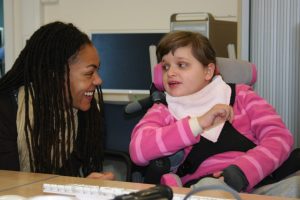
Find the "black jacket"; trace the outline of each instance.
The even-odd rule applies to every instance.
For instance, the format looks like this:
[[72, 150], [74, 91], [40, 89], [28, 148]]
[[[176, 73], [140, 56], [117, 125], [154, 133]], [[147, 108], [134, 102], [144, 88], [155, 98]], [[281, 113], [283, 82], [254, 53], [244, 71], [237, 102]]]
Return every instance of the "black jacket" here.
[[[16, 117], [18, 108], [17, 101], [16, 96], [15, 98], [15, 93], [12, 92], [11, 94], [4, 94], [0, 93], [0, 170], [10, 170], [19, 171], [20, 169], [18, 150], [17, 138], [18, 132], [17, 134]], [[68, 162], [70, 162], [71, 170], [67, 172], [65, 171], [60, 172], [60, 174], [64, 175], [77, 176], [81, 176], [80, 169], [79, 171], [81, 165], [81, 161], [77, 154], [73, 152]]]
[[19, 160], [17, 142], [17, 132], [16, 121], [17, 107], [17, 103], [15, 97], [13, 93], [9, 94], [5, 93], [7, 94], [0, 94], [0, 169], [13, 170], [19, 170]]

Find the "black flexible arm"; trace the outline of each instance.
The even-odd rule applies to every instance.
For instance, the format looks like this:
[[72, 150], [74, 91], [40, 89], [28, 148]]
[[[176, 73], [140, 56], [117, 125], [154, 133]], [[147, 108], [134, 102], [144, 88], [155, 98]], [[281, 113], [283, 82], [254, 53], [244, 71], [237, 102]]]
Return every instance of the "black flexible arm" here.
[[227, 187], [223, 185], [207, 185], [209, 186], [204, 186], [195, 188], [190, 191], [184, 198], [183, 200], [188, 200], [188, 198], [196, 193], [201, 192], [199, 191], [212, 190], [222, 190], [228, 192], [237, 200], [242, 200], [238, 192], [237, 192], [229, 187]]

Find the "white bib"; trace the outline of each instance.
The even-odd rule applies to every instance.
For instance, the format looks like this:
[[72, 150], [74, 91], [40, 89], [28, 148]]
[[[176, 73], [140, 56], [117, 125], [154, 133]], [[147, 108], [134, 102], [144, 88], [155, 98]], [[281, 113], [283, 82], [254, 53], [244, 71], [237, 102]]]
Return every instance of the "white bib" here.
[[[215, 104], [225, 104], [229, 105], [230, 101], [231, 94], [231, 90], [230, 86], [225, 83], [220, 76], [216, 76], [209, 84], [199, 91], [193, 94], [185, 96], [177, 97], [170, 96], [166, 92], [166, 99], [170, 113], [178, 120], [182, 119], [188, 116], [193, 117], [198, 117], [202, 115], [212, 108]], [[204, 129], [206, 130], [200, 135], [213, 142], [217, 141], [225, 122], [209, 129]]]

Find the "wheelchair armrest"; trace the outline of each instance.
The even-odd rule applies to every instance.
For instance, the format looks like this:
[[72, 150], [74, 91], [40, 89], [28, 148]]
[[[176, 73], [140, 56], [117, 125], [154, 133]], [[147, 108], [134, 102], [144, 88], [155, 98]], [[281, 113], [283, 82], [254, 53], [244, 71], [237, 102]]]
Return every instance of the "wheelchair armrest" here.
[[120, 160], [120, 159], [125, 163], [127, 168], [126, 177], [126, 181], [130, 182], [131, 180], [132, 166], [132, 162], [130, 158], [128, 153], [123, 152], [115, 150], [105, 150], [104, 153], [104, 159], [106, 158], [110, 158], [114, 160]]

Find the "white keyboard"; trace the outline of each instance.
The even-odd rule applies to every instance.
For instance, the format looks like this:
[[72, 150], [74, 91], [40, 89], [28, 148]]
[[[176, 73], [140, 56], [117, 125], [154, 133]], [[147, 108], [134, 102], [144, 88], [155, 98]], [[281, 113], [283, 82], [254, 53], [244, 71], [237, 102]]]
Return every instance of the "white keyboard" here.
[[[120, 188], [112, 187], [103, 187], [91, 185], [75, 184], [62, 185], [56, 184], [43, 184], [43, 192], [48, 193], [74, 196], [79, 200], [111, 200], [115, 197], [119, 195], [127, 194], [138, 191], [138, 190]], [[191, 200], [228, 200], [230, 199], [218, 198], [209, 197], [197, 196], [192, 196], [188, 199]], [[183, 200], [185, 196], [185, 195], [182, 194], [178, 194], [174, 193], [173, 196], [173, 200]]]

